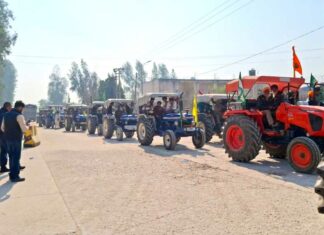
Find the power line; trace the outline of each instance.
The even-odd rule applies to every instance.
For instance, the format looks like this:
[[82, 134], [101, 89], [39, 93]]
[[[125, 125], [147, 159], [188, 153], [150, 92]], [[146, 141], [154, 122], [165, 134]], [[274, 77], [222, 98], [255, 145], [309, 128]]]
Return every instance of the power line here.
[[290, 43], [296, 40], [300, 39], [318, 31], [323, 29], [324, 27], [324, 25], [307, 32], [300, 35], [292, 39], [291, 39], [267, 49], [251, 55], [239, 60], [224, 65], [212, 70], [206, 71], [198, 74], [204, 74], [212, 72], [215, 72], [221, 69], [237, 64], [241, 62], [249, 59], [266, 53], [270, 51], [285, 45]]
[[[160, 44], [162, 45], [158, 46], [156, 50], [162, 49], [162, 48], [167, 46], [180, 38], [184, 37], [187, 34], [194, 30], [201, 25], [208, 21], [217, 16], [221, 13], [237, 3], [243, 0], [237, 0], [233, 2], [227, 1], [226, 1], [219, 5], [215, 8], [209, 13], [202, 17], [198, 20], [178, 32], [162, 43]], [[213, 14], [212, 16], [208, 17], [209, 14], [213, 12], [224, 6], [225, 5], [225, 8], [222, 9]], [[227, 7], [226, 5], [227, 3], [231, 3]], [[204, 18], [209, 17], [206, 19]]]
[[199, 33], [206, 30], [207, 29], [222, 21], [232, 15], [244, 8], [251, 4], [254, 0], [250, 0], [250, 1], [246, 3], [235, 9], [229, 13], [215, 21], [202, 28], [199, 29], [188, 35], [183, 35], [177, 39], [173, 40], [168, 46], [164, 46], [161, 50], [163, 49], [166, 50], [171, 48]]
[[213, 9], [209, 12], [204, 15], [197, 20], [185, 27], [173, 35], [171, 36], [166, 40], [160, 43], [160, 46], [157, 47], [159, 47], [170, 41], [174, 38], [175, 38], [179, 35], [187, 31], [197, 24], [205, 18], [215, 11], [220, 7], [230, 2], [230, 1], [225, 0], [225, 1]]

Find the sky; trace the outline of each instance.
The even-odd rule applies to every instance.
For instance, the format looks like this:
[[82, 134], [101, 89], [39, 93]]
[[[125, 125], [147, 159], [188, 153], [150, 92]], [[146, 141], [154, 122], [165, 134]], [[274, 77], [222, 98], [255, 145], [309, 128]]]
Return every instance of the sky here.
[[[194, 76], [198, 79], [227, 79], [237, 77], [240, 71], [245, 76], [250, 68], [255, 68], [258, 75], [292, 76], [292, 56], [291, 47], [294, 45], [303, 67], [305, 79], [309, 79], [310, 73], [324, 80], [324, 28], [309, 34], [324, 25], [324, 1], [320, 0], [177, 0], [48, 0], [7, 0], [9, 7], [14, 13], [15, 19], [12, 23], [13, 30], [18, 33], [18, 39], [9, 58], [14, 64], [18, 73], [18, 82], [15, 97], [29, 103], [36, 103], [41, 99], [46, 99], [49, 76], [55, 65], [60, 67], [62, 75], [67, 76], [73, 61], [79, 62], [82, 58], [88, 63], [90, 71], [97, 72], [101, 79], [105, 79], [112, 69], [121, 66], [127, 61], [135, 65], [136, 60], [144, 62], [151, 60], [157, 63], [165, 63], [171, 72], [172, 67], [179, 78], [189, 78]], [[250, 56], [274, 47], [274, 49], [260, 55], [238, 62]], [[151, 77], [152, 62], [144, 66]], [[72, 94], [72, 100], [76, 101], [76, 95]]]

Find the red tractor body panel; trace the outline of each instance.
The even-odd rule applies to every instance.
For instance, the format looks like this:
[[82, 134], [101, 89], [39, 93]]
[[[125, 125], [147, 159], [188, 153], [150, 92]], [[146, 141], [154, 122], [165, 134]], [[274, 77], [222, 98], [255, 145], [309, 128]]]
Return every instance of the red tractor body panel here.
[[[287, 130], [293, 125], [301, 128], [305, 130], [309, 136], [320, 137], [324, 137], [324, 126], [322, 121], [319, 127], [314, 128], [314, 121], [320, 122], [320, 120], [324, 120], [324, 107], [316, 106], [301, 106], [293, 105], [286, 103], [282, 103], [278, 108], [276, 112], [276, 119], [281, 122], [285, 124], [285, 130]], [[310, 118], [311, 116], [314, 117], [312, 121]], [[318, 118], [316, 121], [316, 116]]]

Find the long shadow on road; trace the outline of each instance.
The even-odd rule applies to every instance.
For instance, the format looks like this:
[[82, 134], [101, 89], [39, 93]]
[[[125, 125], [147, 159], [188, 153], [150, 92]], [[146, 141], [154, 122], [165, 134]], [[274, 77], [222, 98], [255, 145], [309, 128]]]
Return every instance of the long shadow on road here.
[[[8, 180], [6, 183], [0, 185], [0, 203], [10, 198], [10, 194], [8, 194], [12, 188], [14, 184], [15, 183], [13, 183]], [[9, 176], [7, 175], [9, 174], [2, 174], [4, 175], [0, 175], [0, 180], [1, 180], [0, 182]]]
[[247, 163], [241, 163], [232, 161], [232, 163], [238, 166], [250, 169], [273, 177], [284, 181], [296, 184], [303, 187], [309, 188], [313, 188], [316, 181], [317, 176], [314, 174], [304, 174], [295, 172], [289, 165], [285, 159], [271, 159], [267, 160], [261, 159], [257, 160]]

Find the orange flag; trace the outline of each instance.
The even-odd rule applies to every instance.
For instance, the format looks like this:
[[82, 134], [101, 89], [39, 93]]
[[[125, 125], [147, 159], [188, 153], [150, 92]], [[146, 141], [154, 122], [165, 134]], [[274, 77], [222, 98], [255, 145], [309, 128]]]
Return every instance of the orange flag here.
[[292, 47], [293, 53], [293, 65], [294, 73], [294, 77], [296, 77], [295, 74], [297, 71], [301, 76], [302, 74], [302, 67], [300, 62], [295, 52], [295, 50], [294, 46]]

